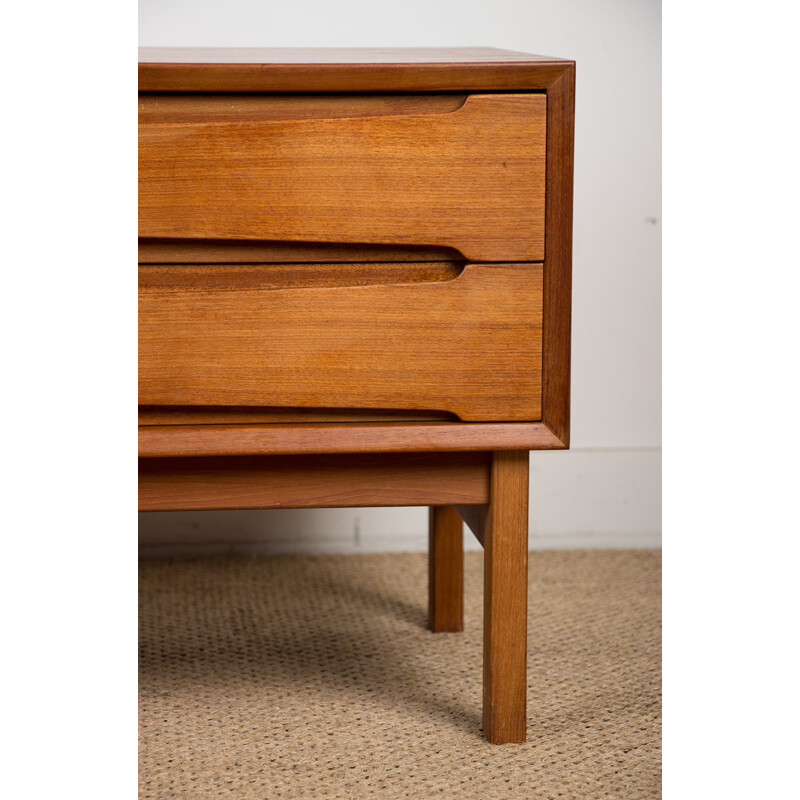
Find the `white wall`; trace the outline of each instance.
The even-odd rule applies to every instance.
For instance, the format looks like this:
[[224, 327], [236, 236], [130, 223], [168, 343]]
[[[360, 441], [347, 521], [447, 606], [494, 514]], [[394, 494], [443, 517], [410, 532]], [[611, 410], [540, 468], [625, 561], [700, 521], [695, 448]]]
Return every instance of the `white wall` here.
[[[606, 546], [657, 546], [660, 542], [661, 209], [661, 5], [653, 0], [409, 0], [401, 2], [298, 0], [281, 4], [254, 0], [139, 0], [141, 46], [492, 46], [573, 59], [577, 62], [574, 234], [572, 449], [569, 453], [532, 453], [531, 498], [532, 546], [537, 547]], [[142, 553], [408, 550], [426, 547], [426, 513], [421, 509], [342, 509], [338, 510], [143, 514], [139, 522]]]

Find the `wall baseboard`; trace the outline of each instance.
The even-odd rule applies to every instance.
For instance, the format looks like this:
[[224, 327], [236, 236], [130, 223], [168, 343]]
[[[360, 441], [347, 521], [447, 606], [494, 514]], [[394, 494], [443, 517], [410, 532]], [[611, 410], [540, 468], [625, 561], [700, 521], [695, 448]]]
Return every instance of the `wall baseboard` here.
[[[357, 508], [247, 511], [153, 512], [139, 514], [139, 553], [143, 558], [293, 554], [393, 552], [418, 552], [427, 550], [427, 510], [423, 508]], [[530, 549], [614, 548], [656, 548], [661, 546], [661, 449], [578, 450], [531, 454]], [[465, 530], [465, 547], [480, 550], [480, 544]]]

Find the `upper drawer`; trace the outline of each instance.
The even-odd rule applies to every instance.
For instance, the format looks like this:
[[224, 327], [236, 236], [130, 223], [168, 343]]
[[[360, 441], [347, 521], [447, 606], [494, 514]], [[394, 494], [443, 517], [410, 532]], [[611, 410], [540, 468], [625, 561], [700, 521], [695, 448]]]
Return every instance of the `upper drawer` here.
[[147, 239], [332, 243], [452, 248], [471, 261], [538, 261], [544, 258], [544, 222], [546, 97], [540, 94], [294, 96], [266, 95], [141, 95], [140, 100], [139, 236]]

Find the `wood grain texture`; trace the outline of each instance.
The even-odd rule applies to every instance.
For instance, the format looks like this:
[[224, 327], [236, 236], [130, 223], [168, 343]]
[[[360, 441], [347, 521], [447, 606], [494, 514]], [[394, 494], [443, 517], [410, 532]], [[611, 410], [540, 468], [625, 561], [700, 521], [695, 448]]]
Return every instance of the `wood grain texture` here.
[[429, 510], [429, 625], [432, 632], [458, 632], [463, 630], [463, 528], [461, 518], [453, 506], [432, 506]]
[[567, 64], [547, 90], [548, 106], [546, 226], [547, 247], [544, 269], [544, 292], [543, 419], [549, 428], [568, 449], [570, 440], [571, 342], [573, 180], [575, 64]]
[[526, 736], [527, 646], [528, 487], [529, 459], [527, 451], [496, 452], [492, 454], [490, 501], [484, 532], [484, 656], [483, 729], [487, 740], [492, 743], [524, 742]]
[[165, 425], [143, 426], [139, 428], [139, 455], [148, 458], [285, 454], [456, 451], [517, 449], [536, 450], [563, 449], [564, 444], [542, 423], [416, 423], [238, 425]]
[[379, 454], [217, 458], [139, 459], [139, 510], [230, 509], [440, 505], [458, 502], [487, 502], [489, 493], [489, 453], [460, 453], [456, 454]]
[[479, 261], [540, 260], [544, 257], [545, 150], [546, 100], [542, 94], [470, 95], [459, 109], [445, 113], [418, 113], [356, 118], [329, 118], [200, 123], [146, 123], [139, 127], [139, 236], [148, 238], [270, 240], [293, 242], [347, 242], [367, 244], [429, 245], [455, 248], [467, 259]]
[[541, 355], [541, 265], [532, 264], [467, 265], [457, 279], [441, 282], [323, 288], [301, 288], [258, 291], [140, 293], [139, 309], [139, 402], [143, 405], [242, 405], [408, 409], [445, 411], [469, 421], [534, 421], [540, 419]]
[[151, 48], [140, 50], [139, 91], [222, 92], [369, 92], [533, 90], [546, 88], [569, 61], [560, 59], [492, 48], [303, 49], [213, 48]]

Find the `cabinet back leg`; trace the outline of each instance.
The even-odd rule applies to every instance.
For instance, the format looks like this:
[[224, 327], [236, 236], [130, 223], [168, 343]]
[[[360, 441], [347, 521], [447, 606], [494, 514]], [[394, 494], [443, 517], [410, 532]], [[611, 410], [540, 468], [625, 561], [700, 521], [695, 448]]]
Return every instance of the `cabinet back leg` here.
[[463, 630], [463, 527], [461, 518], [453, 506], [431, 506], [429, 510], [429, 627], [434, 632], [457, 632]]

